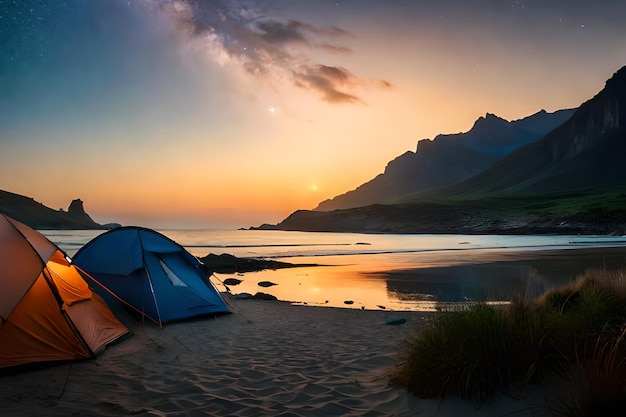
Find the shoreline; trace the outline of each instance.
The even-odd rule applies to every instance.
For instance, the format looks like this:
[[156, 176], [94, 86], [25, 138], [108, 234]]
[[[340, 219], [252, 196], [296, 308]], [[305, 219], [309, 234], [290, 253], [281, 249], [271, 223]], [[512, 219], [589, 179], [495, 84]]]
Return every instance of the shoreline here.
[[[216, 276], [220, 282], [232, 277], [242, 282], [227, 288], [234, 294], [245, 293], [253, 295], [259, 292], [269, 294], [282, 301], [313, 306], [396, 311], [435, 311], [452, 307], [467, 301], [483, 301], [500, 303], [518, 296], [533, 298], [552, 288], [572, 282], [589, 268], [626, 268], [626, 246], [535, 249], [526, 250], [510, 249], [485, 250], [481, 249], [445, 253], [441, 252], [402, 253], [387, 255], [350, 255], [332, 259], [336, 265], [298, 266], [286, 269], [257, 271], [235, 276], [227, 274]], [[275, 284], [268, 287], [257, 285], [263, 281]], [[383, 259], [392, 259], [386, 264]]]

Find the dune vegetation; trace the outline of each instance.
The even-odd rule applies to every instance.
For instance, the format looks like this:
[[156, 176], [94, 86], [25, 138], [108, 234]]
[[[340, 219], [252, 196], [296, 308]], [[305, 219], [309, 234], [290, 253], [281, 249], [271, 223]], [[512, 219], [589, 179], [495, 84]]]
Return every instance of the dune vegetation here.
[[605, 415], [604, 410], [624, 409], [626, 402], [626, 270], [591, 269], [587, 271], [571, 284], [553, 289], [534, 301], [519, 297], [506, 306], [495, 306], [480, 302], [460, 310], [441, 312], [429, 327], [418, 332], [407, 340], [399, 361], [389, 374], [391, 386], [404, 387], [420, 398], [437, 398], [452, 395], [473, 401], [488, 402], [499, 392], [513, 389], [522, 390], [533, 384], [543, 384], [548, 377], [564, 388], [550, 406], [555, 415], [570, 416]]

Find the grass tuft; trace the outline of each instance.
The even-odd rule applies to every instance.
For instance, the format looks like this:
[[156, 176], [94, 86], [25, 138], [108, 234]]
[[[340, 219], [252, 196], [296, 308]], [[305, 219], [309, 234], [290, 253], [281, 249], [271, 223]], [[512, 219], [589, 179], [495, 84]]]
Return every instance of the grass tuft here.
[[416, 395], [430, 397], [437, 397], [449, 394], [457, 395], [467, 399], [489, 400], [496, 388], [510, 381], [510, 372], [507, 361], [509, 347], [506, 342], [510, 331], [509, 322], [502, 312], [484, 304], [478, 304], [465, 310], [445, 313], [432, 326], [421, 333], [419, 338], [410, 339], [404, 352], [403, 361], [396, 372], [392, 376], [392, 384], [405, 386]]
[[455, 395], [468, 400], [489, 401], [496, 392], [513, 386], [522, 387], [541, 381], [546, 372], [557, 373], [569, 387], [571, 398], [563, 399], [555, 412], [564, 416], [580, 416], [602, 415], [602, 409], [626, 408], [626, 270], [610, 271], [603, 269], [593, 269], [587, 271], [572, 284], [553, 289], [534, 301], [520, 298], [511, 301], [507, 309], [479, 303], [463, 310], [440, 313], [430, 327], [417, 333], [407, 340], [399, 361], [390, 373], [389, 381], [392, 386], [404, 387], [417, 396], [427, 398], [440, 398], [447, 395]]

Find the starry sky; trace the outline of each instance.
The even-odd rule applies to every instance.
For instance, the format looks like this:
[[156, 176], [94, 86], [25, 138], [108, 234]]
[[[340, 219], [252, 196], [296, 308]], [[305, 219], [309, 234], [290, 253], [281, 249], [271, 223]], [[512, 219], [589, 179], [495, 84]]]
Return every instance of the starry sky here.
[[548, 111], [577, 107], [600, 91], [609, 77], [626, 63], [626, 0], [499, 0], [264, 0], [0, 0], [0, 189], [28, 196], [54, 209], [67, 208], [72, 199], [82, 198], [86, 211], [99, 223], [116, 222], [156, 228], [238, 228], [278, 222], [297, 209], [312, 209], [321, 201], [356, 188], [384, 171], [386, 163], [409, 150], [415, 151], [418, 140], [469, 130], [475, 120], [488, 112], [513, 121], [544, 109]]

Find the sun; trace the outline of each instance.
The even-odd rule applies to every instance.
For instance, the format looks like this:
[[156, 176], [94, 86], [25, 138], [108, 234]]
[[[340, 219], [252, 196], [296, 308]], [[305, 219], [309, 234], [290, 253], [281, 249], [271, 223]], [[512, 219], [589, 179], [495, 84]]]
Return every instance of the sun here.
[[315, 192], [318, 191], [318, 186], [315, 184], [314, 184], [310, 186], [311, 191]]

